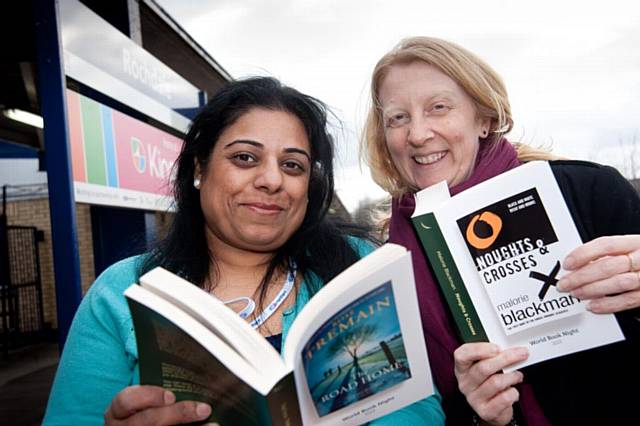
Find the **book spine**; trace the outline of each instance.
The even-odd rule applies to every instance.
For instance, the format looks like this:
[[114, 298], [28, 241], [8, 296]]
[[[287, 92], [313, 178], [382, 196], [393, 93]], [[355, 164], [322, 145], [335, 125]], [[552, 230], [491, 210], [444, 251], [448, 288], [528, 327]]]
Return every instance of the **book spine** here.
[[428, 213], [413, 218], [413, 224], [425, 253], [452, 314], [460, 335], [464, 342], [470, 342], [489, 341], [462, 279], [434, 214]]
[[272, 426], [302, 426], [302, 420], [293, 372], [290, 372], [279, 381], [267, 395], [267, 401], [271, 417], [271, 422]]

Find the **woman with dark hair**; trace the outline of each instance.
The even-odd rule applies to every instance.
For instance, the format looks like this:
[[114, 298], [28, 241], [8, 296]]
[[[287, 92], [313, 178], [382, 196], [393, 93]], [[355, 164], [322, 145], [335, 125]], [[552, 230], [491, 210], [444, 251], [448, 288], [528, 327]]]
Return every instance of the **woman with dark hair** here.
[[[183, 424], [206, 419], [215, 408], [195, 401], [176, 402], [173, 393], [155, 386], [135, 386], [139, 381], [137, 350], [130, 314], [122, 292], [145, 272], [157, 266], [169, 269], [208, 291], [242, 314], [278, 351], [296, 315], [315, 292], [345, 268], [372, 250], [361, 229], [333, 222], [327, 215], [333, 194], [333, 146], [326, 129], [327, 119], [325, 105], [270, 78], [254, 78], [230, 83], [220, 90], [200, 112], [193, 122], [176, 165], [174, 188], [176, 215], [167, 237], [152, 252], [118, 262], [100, 275], [85, 297], [74, 319], [51, 393], [44, 424], [94, 424], [103, 422], [111, 424]], [[443, 424], [443, 417], [438, 397], [434, 396], [377, 420], [376, 425], [401, 422]], [[282, 302], [270, 310], [271, 301], [277, 299]]]

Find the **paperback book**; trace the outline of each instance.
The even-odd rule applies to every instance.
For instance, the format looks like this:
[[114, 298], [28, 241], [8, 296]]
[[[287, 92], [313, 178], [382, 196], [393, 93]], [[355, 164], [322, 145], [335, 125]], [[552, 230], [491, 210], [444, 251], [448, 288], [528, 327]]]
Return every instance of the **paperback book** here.
[[402, 246], [386, 244], [347, 269], [322, 288], [299, 312], [283, 344], [282, 356], [244, 320], [215, 297], [160, 267], [142, 276], [139, 284], [133, 284], [125, 292], [132, 315], [137, 340], [141, 383], [161, 386], [174, 392], [179, 400], [197, 400], [209, 403], [214, 408], [208, 421], [224, 425], [334, 425], [352, 425], [365, 423], [434, 394], [426, 349], [422, 333], [410, 255]]
[[556, 283], [566, 272], [561, 266], [566, 254], [583, 244], [548, 162], [530, 162], [451, 197], [445, 181], [416, 193], [416, 208], [412, 218], [414, 226], [464, 342], [490, 341], [502, 347], [526, 346], [531, 354], [527, 360], [510, 368], [515, 369], [564, 355], [608, 344], [625, 339], [614, 315], [596, 315], [586, 310], [584, 302], [568, 293], [556, 291]]

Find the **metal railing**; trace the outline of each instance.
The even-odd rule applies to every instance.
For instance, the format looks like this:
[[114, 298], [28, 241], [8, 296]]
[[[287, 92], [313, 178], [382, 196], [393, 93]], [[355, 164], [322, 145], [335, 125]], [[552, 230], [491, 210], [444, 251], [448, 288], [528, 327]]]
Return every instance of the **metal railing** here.
[[38, 242], [42, 240], [42, 232], [31, 226], [21, 226], [7, 225], [6, 216], [0, 214], [0, 347], [5, 356], [10, 349], [34, 342], [40, 338], [44, 329], [44, 321], [40, 264]]

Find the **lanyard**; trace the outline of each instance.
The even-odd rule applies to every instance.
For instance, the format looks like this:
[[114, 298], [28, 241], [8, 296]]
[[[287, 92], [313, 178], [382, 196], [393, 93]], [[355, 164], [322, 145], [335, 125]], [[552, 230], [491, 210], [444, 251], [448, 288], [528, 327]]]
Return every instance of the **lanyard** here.
[[[296, 273], [296, 267], [295, 262], [291, 261], [291, 266], [288, 273], [283, 287], [268, 306], [264, 309], [262, 313], [255, 318], [250, 324], [255, 329], [261, 326], [281, 305], [291, 292], [295, 283]], [[245, 319], [252, 314], [255, 309], [256, 303], [251, 297], [244, 296], [223, 302], [227, 305], [241, 301], [245, 301], [248, 305], [242, 310], [238, 314], [241, 318]]]

